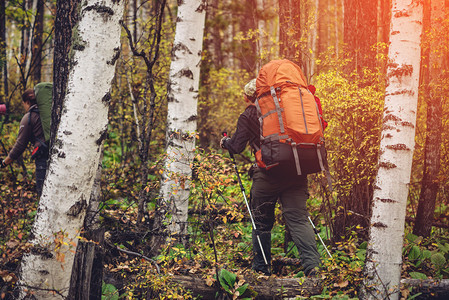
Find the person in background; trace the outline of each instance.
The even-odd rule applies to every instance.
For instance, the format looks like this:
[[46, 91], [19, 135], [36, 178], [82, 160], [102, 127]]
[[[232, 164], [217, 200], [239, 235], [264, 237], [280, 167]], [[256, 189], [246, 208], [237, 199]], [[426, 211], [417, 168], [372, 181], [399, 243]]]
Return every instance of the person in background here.
[[36, 97], [34, 91], [31, 89], [27, 89], [22, 95], [23, 106], [26, 112], [21, 121], [17, 139], [12, 149], [4, 160], [1, 161], [0, 167], [4, 168], [22, 155], [31, 141], [35, 148], [40, 147], [40, 151], [32, 156], [35, 160], [36, 172], [35, 176], [36, 180], [36, 190], [40, 198], [45, 177], [48, 154], [48, 148], [45, 144], [45, 138], [36, 101]]

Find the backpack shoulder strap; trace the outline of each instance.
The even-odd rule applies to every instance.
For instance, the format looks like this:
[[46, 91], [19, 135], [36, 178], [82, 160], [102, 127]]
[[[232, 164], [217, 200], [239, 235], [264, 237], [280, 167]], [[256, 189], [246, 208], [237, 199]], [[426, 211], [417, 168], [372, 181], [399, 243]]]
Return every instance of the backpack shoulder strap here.
[[[39, 114], [39, 109], [37, 107], [33, 107], [28, 111], [29, 113], [28, 124], [30, 127], [31, 123], [31, 115], [32, 113], [36, 113]], [[38, 138], [34, 135], [34, 130], [32, 129], [31, 131], [33, 136], [42, 146], [47, 147], [47, 146], [45, 142]]]

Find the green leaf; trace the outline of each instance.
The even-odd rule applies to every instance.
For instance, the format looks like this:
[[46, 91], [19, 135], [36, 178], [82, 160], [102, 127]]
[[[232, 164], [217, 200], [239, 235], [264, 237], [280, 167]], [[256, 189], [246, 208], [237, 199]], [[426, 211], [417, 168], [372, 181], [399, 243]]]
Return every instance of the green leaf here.
[[431, 262], [437, 267], [441, 267], [445, 265], [446, 261], [446, 259], [443, 254], [439, 253], [434, 253], [431, 257]]
[[415, 240], [419, 237], [418, 236], [411, 233], [408, 233], [406, 237], [408, 241], [412, 243], [416, 241]]
[[222, 287], [228, 292], [233, 288], [237, 277], [234, 273], [230, 272], [229, 271], [225, 269], [221, 269], [219, 275], [219, 281]]
[[363, 249], [366, 250], [367, 248], [368, 243], [365, 241], [364, 242], [360, 244], [359, 249]]
[[418, 246], [414, 245], [411, 249], [408, 255], [408, 258], [413, 261], [419, 259], [421, 256], [421, 251]]
[[432, 256], [432, 252], [428, 250], [423, 250], [422, 254], [422, 258], [425, 259], [430, 258]]
[[248, 283], [246, 284], [245, 284], [236, 289], [239, 293], [241, 295], [243, 295], [246, 291], [249, 285]]
[[119, 298], [118, 290], [117, 289], [114, 285], [110, 284], [107, 284], [103, 283], [102, 288], [102, 295], [101, 299], [104, 300], [118, 300]]
[[422, 273], [418, 272], [410, 272], [410, 276], [414, 279], [419, 279], [424, 280], [428, 279], [426, 275]]
[[449, 244], [447, 243], [443, 244], [445, 245], [441, 244], [438, 243], [438, 247], [442, 252], [446, 254], [447, 253], [449, 252]]

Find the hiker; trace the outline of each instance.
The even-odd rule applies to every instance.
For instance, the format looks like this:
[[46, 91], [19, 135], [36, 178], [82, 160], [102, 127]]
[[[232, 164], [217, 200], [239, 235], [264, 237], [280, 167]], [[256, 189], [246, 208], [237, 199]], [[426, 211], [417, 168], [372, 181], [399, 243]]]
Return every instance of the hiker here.
[[30, 141], [34, 146], [36, 150], [37, 146], [39, 150], [33, 154], [32, 158], [35, 158], [36, 174], [35, 173], [36, 181], [36, 189], [39, 198], [41, 194], [46, 172], [46, 164], [48, 153], [47, 147], [41, 147], [45, 140], [44, 132], [42, 126], [39, 113], [37, 108], [36, 97], [33, 89], [28, 89], [22, 94], [23, 106], [26, 112], [21, 121], [20, 124], [18, 136], [16, 142], [6, 158], [1, 161], [1, 168], [4, 168], [20, 157], [27, 147]]
[[[267, 275], [271, 275], [271, 232], [275, 219], [275, 205], [279, 198], [284, 218], [295, 244], [299, 250], [304, 271], [307, 276], [318, 276], [318, 270], [320, 263], [320, 256], [317, 250], [314, 232], [308, 220], [308, 213], [306, 202], [308, 198], [307, 175], [298, 175], [285, 169], [281, 166], [272, 167], [269, 171], [255, 165], [250, 169], [250, 175], [253, 181], [251, 189], [250, 206], [258, 232], [252, 231], [252, 239], [254, 256], [252, 269]], [[244, 98], [248, 105], [244, 112], [239, 116], [235, 133], [231, 138], [223, 137], [220, 142], [221, 147], [233, 154], [241, 153], [248, 143], [255, 151], [260, 148], [260, 125], [255, 104], [256, 96], [256, 79], [252, 79], [244, 88]], [[257, 239], [259, 235], [263, 249], [262, 253]], [[265, 264], [263, 252], [269, 264]]]

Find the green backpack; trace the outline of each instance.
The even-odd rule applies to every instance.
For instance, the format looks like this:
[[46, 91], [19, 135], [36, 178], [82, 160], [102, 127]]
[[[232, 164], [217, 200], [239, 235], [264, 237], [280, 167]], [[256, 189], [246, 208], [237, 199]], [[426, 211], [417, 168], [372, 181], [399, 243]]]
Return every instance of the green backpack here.
[[46, 141], [42, 141], [36, 137], [40, 144], [39, 146], [35, 147], [30, 158], [35, 159], [44, 158], [48, 157], [49, 149], [49, 145], [51, 125], [52, 98], [53, 84], [48, 82], [43, 82], [36, 85], [34, 89], [37, 104], [37, 108], [30, 109], [30, 113], [29, 122], [31, 122], [31, 112], [39, 113], [40, 118], [44, 134], [45, 140]]
[[35, 85], [34, 89], [38, 108], [46, 143], [50, 139], [51, 122], [52, 102], [52, 98], [53, 84], [50, 82], [42, 82]]

